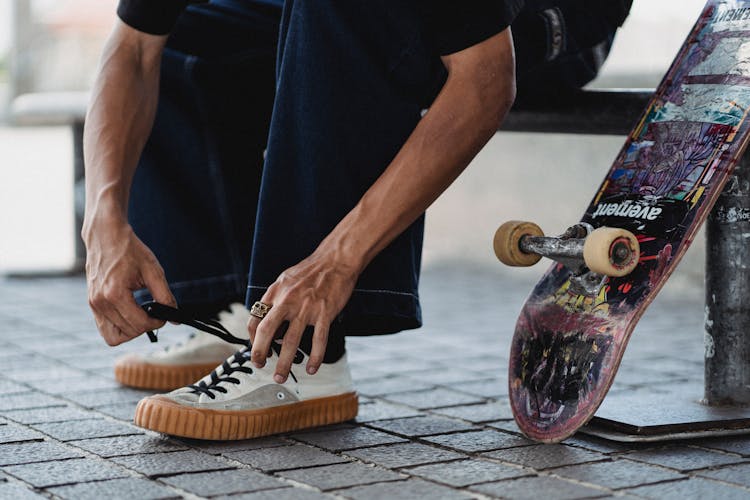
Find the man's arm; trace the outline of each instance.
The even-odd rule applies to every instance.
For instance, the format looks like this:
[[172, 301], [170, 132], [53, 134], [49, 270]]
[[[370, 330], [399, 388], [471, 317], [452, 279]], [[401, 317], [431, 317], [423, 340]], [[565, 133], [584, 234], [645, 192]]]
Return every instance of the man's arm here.
[[371, 260], [423, 213], [432, 203], [459, 175], [495, 132], [510, 108], [515, 97], [515, 66], [510, 28], [487, 40], [442, 59], [449, 73], [447, 80], [439, 95], [392, 162], [354, 208], [325, 239], [311, 256], [284, 272], [268, 290], [261, 301], [274, 306], [263, 320], [251, 319], [249, 327], [253, 340], [252, 359], [256, 366], [263, 366], [275, 333], [285, 320], [289, 323], [275, 377], [278, 383], [286, 379], [303, 330], [308, 325], [315, 325], [313, 347], [307, 371], [314, 374], [323, 359], [329, 326], [348, 300], [358, 277]]
[[163, 271], [152, 252], [136, 237], [127, 221], [127, 210], [130, 188], [138, 160], [153, 125], [158, 96], [160, 59], [167, 37], [142, 33], [118, 21], [105, 46], [99, 73], [94, 86], [84, 134], [84, 154], [86, 169], [86, 208], [82, 236], [87, 248], [86, 268], [90, 303], [99, 331], [109, 345], [117, 345], [151, 329], [159, 328], [163, 323], [149, 318], [133, 299], [132, 290], [147, 287], [157, 301], [172, 305], [176, 304], [166, 282]]

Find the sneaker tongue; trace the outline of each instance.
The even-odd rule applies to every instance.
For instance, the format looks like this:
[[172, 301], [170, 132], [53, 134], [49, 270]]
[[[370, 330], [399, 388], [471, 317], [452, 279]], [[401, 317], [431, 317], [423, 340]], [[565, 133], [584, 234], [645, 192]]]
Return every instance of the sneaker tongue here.
[[250, 318], [249, 312], [243, 304], [235, 303], [229, 304], [229, 310], [223, 310], [218, 313], [217, 318], [220, 323], [233, 335], [238, 338], [249, 340], [249, 332], [247, 328], [247, 325]]

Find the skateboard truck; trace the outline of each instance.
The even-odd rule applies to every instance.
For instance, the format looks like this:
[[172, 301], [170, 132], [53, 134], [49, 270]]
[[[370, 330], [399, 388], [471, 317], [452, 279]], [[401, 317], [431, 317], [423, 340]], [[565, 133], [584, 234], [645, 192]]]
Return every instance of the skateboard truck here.
[[535, 223], [521, 221], [509, 221], [500, 226], [494, 237], [494, 250], [499, 260], [508, 266], [525, 267], [535, 265], [543, 256], [565, 265], [573, 274], [571, 281], [571, 292], [589, 296], [597, 295], [606, 277], [623, 277], [633, 271], [638, 264], [640, 256], [640, 246], [635, 236], [627, 230], [615, 228], [603, 227], [595, 229], [588, 223], [579, 223], [570, 227], [559, 237], [547, 237]]

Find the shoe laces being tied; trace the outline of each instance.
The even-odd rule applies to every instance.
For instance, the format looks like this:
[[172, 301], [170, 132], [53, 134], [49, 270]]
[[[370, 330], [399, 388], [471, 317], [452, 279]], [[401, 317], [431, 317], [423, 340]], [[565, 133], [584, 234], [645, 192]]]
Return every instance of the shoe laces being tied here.
[[[181, 310], [155, 302], [147, 302], [141, 306], [150, 316], [161, 320], [184, 324], [213, 335], [229, 343], [246, 346], [226, 360], [203, 379], [195, 384], [187, 386], [195, 394], [205, 394], [212, 399], [216, 398], [214, 391], [226, 394], [228, 390], [219, 384], [223, 383], [240, 384], [240, 379], [231, 375], [237, 371], [251, 375], [255, 372], [250, 366], [244, 366], [250, 361], [252, 345], [248, 339], [243, 339], [235, 336], [230, 332], [217, 320], [202, 320], [189, 317]], [[279, 356], [282, 346], [281, 340], [278, 339], [271, 343], [268, 355], [270, 359], [274, 353]], [[298, 348], [292, 364], [299, 364], [304, 361], [305, 353]], [[154, 332], [148, 332], [152, 342], [158, 340]], [[290, 375], [296, 383], [298, 379], [290, 369]]]
[[[206, 320], [192, 318], [186, 313], [179, 309], [155, 302], [146, 302], [141, 306], [147, 314], [153, 318], [170, 322], [184, 324], [215, 336], [229, 343], [242, 345], [244, 346], [249, 345], [248, 339], [239, 338], [234, 335], [228, 330], [217, 320], [210, 319]], [[151, 342], [157, 342], [158, 338], [152, 330], [147, 333]]]

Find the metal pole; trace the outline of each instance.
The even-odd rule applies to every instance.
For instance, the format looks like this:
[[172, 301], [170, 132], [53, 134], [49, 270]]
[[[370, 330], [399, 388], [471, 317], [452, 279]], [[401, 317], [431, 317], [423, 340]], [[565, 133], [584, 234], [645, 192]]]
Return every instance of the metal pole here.
[[32, 86], [32, 75], [29, 54], [32, 36], [32, 22], [31, 5], [30, 0], [14, 0], [12, 7], [12, 37], [10, 75], [10, 98], [12, 99], [23, 93], [29, 92]]
[[75, 252], [75, 261], [73, 267], [73, 271], [81, 271], [85, 269], [86, 252], [84, 244], [81, 238], [81, 232], [83, 223], [85, 204], [85, 176], [83, 150], [83, 139], [84, 121], [75, 121], [72, 128], [73, 134], [74, 158], [74, 207], [75, 221], [74, 230]]
[[706, 282], [705, 367], [705, 401], [712, 406], [750, 406], [750, 155], [746, 155], [739, 164], [716, 203], [707, 220]]

